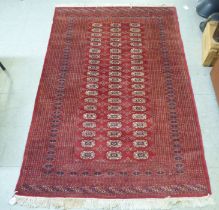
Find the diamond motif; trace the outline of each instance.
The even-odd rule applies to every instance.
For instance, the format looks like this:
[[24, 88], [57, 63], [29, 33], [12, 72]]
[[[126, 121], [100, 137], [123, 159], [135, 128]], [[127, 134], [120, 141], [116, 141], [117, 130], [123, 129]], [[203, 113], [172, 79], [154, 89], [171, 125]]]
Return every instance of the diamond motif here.
[[133, 127], [136, 128], [143, 128], [147, 127], [147, 123], [145, 122], [133, 122]]
[[111, 28], [110, 31], [115, 33], [120, 32], [121, 32], [121, 28]]
[[145, 95], [145, 91], [134, 91], [133, 90], [132, 95], [139, 96], [144, 96]]
[[100, 53], [102, 51], [100, 49], [96, 48], [90, 48], [89, 52], [92, 53]]
[[89, 54], [89, 58], [94, 59], [100, 59], [100, 54]]
[[145, 119], [147, 118], [146, 114], [133, 114], [132, 117], [134, 119], [142, 119], [140, 120]]
[[144, 70], [144, 67], [142, 66], [132, 66], [131, 69], [132, 70], [138, 71], [136, 70], [140, 71], [138, 70]]
[[121, 42], [121, 38], [110, 38], [110, 41], [113, 42]]
[[147, 135], [147, 131], [134, 131], [133, 134], [135, 137], [146, 137]]
[[99, 80], [99, 78], [95, 77], [88, 77], [87, 80], [87, 82], [98, 82]]
[[99, 64], [100, 62], [100, 60], [89, 60], [89, 63], [92, 64]]
[[110, 105], [112, 106], [108, 106], [108, 110], [111, 111], [121, 111], [122, 109], [122, 107], [120, 106], [113, 105], [115, 106]]
[[113, 113], [107, 115], [108, 120], [109, 119], [122, 119], [122, 115], [120, 114], [111, 114]]
[[121, 70], [123, 68], [120, 66], [110, 66], [109, 68], [112, 70]]
[[121, 61], [119, 60], [110, 60], [110, 64], [121, 64]]
[[95, 27], [102, 27], [102, 23], [93, 23], [92, 26]]
[[92, 90], [94, 91], [88, 90], [84, 93], [87, 95], [93, 96], [97, 96], [98, 95], [98, 91]]
[[130, 25], [129, 23], [130, 27], [140, 27], [140, 23], [130, 23]]
[[85, 113], [84, 115], [83, 113], [83, 118], [86, 119], [96, 119], [96, 117], [97, 117], [95, 113]]
[[111, 42], [110, 45], [114, 47], [120, 47], [121, 45], [121, 43], [119, 42]]
[[122, 75], [121, 72], [117, 71], [115, 72], [109, 72], [109, 76], [121, 76]]
[[86, 88], [89, 89], [97, 89], [99, 87], [98, 84], [86, 84]]
[[132, 54], [131, 57], [133, 59], [143, 59], [143, 56], [139, 54]]
[[122, 79], [120, 78], [114, 77], [110, 77], [109, 80], [111, 82], [117, 83], [122, 81]]
[[131, 33], [132, 32], [137, 32], [135, 33], [141, 32], [141, 29], [139, 28], [130, 28]]
[[143, 160], [148, 159], [149, 155], [148, 152], [144, 151], [137, 151], [133, 153], [133, 157], [136, 159], [145, 159]]
[[111, 33], [112, 38], [113, 36], [117, 37], [120, 37], [121, 35], [121, 33]]
[[143, 98], [133, 98], [132, 101], [134, 103], [145, 103], [147, 101]]
[[141, 60], [131, 60], [131, 64], [143, 64], [143, 61]]
[[92, 28], [92, 32], [102, 32], [102, 29], [100, 28]]
[[118, 160], [122, 158], [122, 153], [119, 151], [109, 151], [108, 153], [107, 151], [106, 157], [107, 155], [107, 159], [112, 160]]
[[146, 107], [144, 106], [133, 106], [132, 109], [134, 111], [145, 111], [146, 109]]
[[137, 148], [143, 148], [148, 146], [148, 142], [145, 140], [136, 140], [133, 142], [133, 146]]
[[130, 37], [141, 37], [141, 34], [139, 33], [130, 33]]
[[121, 99], [119, 98], [109, 98], [108, 101], [110, 103], [121, 103]]
[[99, 70], [100, 67], [98, 66], [88, 66], [88, 69], [91, 70]]
[[134, 89], [144, 89], [145, 87], [145, 85], [143, 84], [133, 84], [132, 87]]
[[131, 42], [130, 45], [134, 47], [137, 46], [138, 47], [142, 46], [142, 43], [140, 42]]
[[113, 48], [111, 50], [110, 48], [110, 53], [114, 54], [118, 54], [121, 53], [121, 49]]
[[111, 140], [107, 141], [107, 146], [110, 147], [118, 148], [122, 146], [122, 142], [119, 140]]
[[94, 122], [89, 122], [85, 121], [84, 123], [83, 121], [83, 127], [88, 128], [95, 128], [96, 127], [96, 123]]
[[111, 23], [110, 26], [113, 27], [121, 27], [121, 23]]
[[82, 140], [81, 142], [81, 146], [84, 147], [89, 147], [90, 148], [95, 146], [95, 141], [93, 140]]
[[93, 137], [97, 134], [95, 133], [97, 132], [89, 130], [85, 130], [83, 131], [82, 132], [82, 136], [85, 137]]
[[83, 151], [80, 153], [80, 157], [83, 159], [92, 159], [96, 156], [95, 155], [94, 151]]
[[131, 78], [132, 83], [133, 82], [140, 83], [144, 82], [144, 78]]
[[97, 47], [101, 46], [101, 43], [99, 42], [91, 42], [90, 45], [92, 46], [96, 46]]
[[115, 55], [113, 54], [109, 56], [111, 57], [109, 58], [114, 59], [121, 59], [121, 55], [116, 55], [118, 54]]
[[138, 53], [142, 53], [142, 49], [136, 48], [132, 48], [131, 51], [131, 53], [138, 54]]
[[101, 42], [101, 38], [91, 38], [91, 42]]
[[84, 108], [84, 110], [89, 111], [96, 111], [97, 109], [98, 108], [94, 105], [85, 105]]
[[98, 76], [99, 74], [99, 72], [95, 71], [89, 71], [88, 70], [87, 75], [92, 76]]
[[86, 98], [83, 100], [87, 103], [97, 103], [98, 99], [97, 101], [97, 98]]
[[122, 87], [121, 84], [109, 84], [108, 88], [109, 87], [111, 89], [120, 89]]
[[130, 38], [130, 41], [133, 42], [142, 42], [142, 39], [140, 38]]
[[122, 123], [120, 122], [108, 122], [108, 127], [111, 128], [121, 128], [122, 127]]
[[122, 94], [121, 91], [109, 91], [108, 94], [114, 96], [120, 96]]
[[108, 131], [107, 134], [108, 137], [115, 138], [121, 137], [122, 133], [121, 131]]
[[102, 35], [102, 33], [91, 33], [91, 36], [96, 37], [101, 37]]
[[131, 75], [134, 76], [144, 76], [144, 72], [131, 72]]

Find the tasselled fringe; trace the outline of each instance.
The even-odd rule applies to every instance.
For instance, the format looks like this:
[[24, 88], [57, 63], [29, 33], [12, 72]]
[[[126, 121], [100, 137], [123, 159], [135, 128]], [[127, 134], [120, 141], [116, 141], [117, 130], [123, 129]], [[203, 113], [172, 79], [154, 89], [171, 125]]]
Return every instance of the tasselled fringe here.
[[168, 197], [166, 198], [158, 198], [136, 199], [108, 199], [86, 198], [50, 198], [42, 197], [20, 196], [16, 195], [8, 202], [12, 205], [18, 204], [19, 205], [31, 208], [35, 208], [39, 207], [46, 208], [55, 208], [67, 210], [67, 209], [98, 210], [143, 210], [166, 209], [170, 209], [176, 207], [202, 207], [210, 205], [215, 205], [212, 196], [210, 195], [203, 197], [195, 197], [173, 198]]

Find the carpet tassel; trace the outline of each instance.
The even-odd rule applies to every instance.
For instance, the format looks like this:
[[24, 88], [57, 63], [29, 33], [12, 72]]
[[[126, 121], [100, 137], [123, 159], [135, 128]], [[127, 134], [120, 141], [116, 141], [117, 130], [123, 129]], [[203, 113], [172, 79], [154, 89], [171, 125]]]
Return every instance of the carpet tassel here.
[[31, 208], [35, 208], [39, 207], [46, 208], [55, 208], [67, 210], [68, 209], [81, 209], [98, 210], [101, 206], [101, 210], [135, 210], [166, 209], [170, 209], [176, 207], [202, 207], [210, 205], [215, 205], [212, 196], [210, 195], [204, 197], [172, 198], [169, 197], [161, 199], [163, 198], [133, 199], [106, 199], [84, 198], [50, 198], [42, 197], [20, 196], [16, 195], [8, 202], [12, 205], [18, 204], [19, 205]]

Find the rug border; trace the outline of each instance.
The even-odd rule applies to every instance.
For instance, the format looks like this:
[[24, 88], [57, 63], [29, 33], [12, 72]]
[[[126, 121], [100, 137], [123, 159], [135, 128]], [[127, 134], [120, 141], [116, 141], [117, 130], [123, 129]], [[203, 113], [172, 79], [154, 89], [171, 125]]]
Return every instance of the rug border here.
[[197, 108], [195, 100], [194, 92], [193, 91], [191, 79], [189, 71], [189, 69], [186, 57], [185, 50], [182, 38], [182, 35], [180, 29], [179, 17], [177, 12], [176, 7], [174, 12], [176, 16], [175, 20], [177, 23], [177, 28], [176, 28], [178, 32], [177, 35], [180, 41], [178, 42], [180, 43], [183, 54], [184, 59], [183, 60], [185, 66], [185, 70], [189, 84], [189, 88], [191, 93], [192, 93], [192, 98], [194, 110], [195, 118], [197, 126], [197, 127], [199, 130], [199, 141], [201, 148], [202, 161], [206, 178], [208, 182], [207, 181], [207, 185], [209, 193], [210, 194], [212, 194], [211, 188], [209, 175], [208, 171], [207, 164], [205, 157], [205, 154], [203, 140], [200, 123], [199, 120]]

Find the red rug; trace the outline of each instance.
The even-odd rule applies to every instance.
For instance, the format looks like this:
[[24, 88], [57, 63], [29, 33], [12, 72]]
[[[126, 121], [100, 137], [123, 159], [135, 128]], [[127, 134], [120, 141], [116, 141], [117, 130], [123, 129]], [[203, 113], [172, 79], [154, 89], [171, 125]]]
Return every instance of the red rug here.
[[38, 91], [30, 130], [19, 180], [16, 189], [17, 198], [30, 196], [34, 197], [97, 198], [106, 198], [110, 199], [127, 198], [202, 197], [211, 194], [209, 180], [203, 150], [202, 139], [189, 76], [180, 35], [178, 22], [175, 8], [168, 7], [156, 8], [139, 7], [97, 8], [56, 8], [48, 49]]

